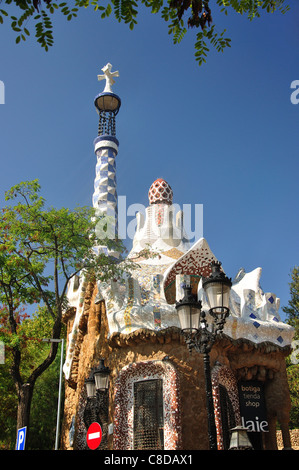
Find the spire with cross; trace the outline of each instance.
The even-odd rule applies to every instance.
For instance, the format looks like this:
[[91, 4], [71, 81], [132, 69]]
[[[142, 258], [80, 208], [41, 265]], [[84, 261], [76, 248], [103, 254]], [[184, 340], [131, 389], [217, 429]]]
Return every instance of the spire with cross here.
[[[114, 78], [119, 76], [119, 71], [111, 72], [112, 66], [109, 62], [107, 65], [102, 68], [104, 75], [98, 75], [98, 81], [106, 80], [105, 90], [96, 96], [95, 101], [95, 106], [99, 115], [99, 121], [98, 136], [94, 142], [94, 148], [97, 159], [93, 198], [93, 206], [101, 215], [109, 217], [109, 221], [112, 237], [117, 235], [118, 229], [117, 187], [116, 176], [116, 157], [118, 153], [118, 147], [119, 143], [116, 137], [116, 133], [115, 118], [119, 110], [121, 102], [120, 98], [116, 94], [112, 92], [112, 86], [115, 82]], [[106, 247], [97, 247], [102, 251], [107, 251]]]
[[111, 73], [112, 65], [109, 63], [101, 69], [104, 73], [104, 75], [98, 75], [98, 80], [100, 81], [105, 79], [106, 80], [106, 84], [103, 92], [106, 93], [112, 93], [112, 86], [115, 82], [114, 78], [112, 77], [119, 77], [119, 73], [118, 71], [112, 72]]
[[116, 132], [115, 125], [115, 117], [119, 110], [121, 104], [121, 100], [116, 94], [112, 92], [112, 86], [115, 82], [114, 77], [119, 77], [119, 71], [111, 72], [112, 66], [109, 62], [101, 70], [105, 73], [102, 75], [98, 75], [98, 81], [106, 80], [106, 84], [104, 90], [100, 94], [96, 96], [95, 101], [95, 105], [97, 110], [99, 114], [99, 135], [108, 135], [115, 136]]

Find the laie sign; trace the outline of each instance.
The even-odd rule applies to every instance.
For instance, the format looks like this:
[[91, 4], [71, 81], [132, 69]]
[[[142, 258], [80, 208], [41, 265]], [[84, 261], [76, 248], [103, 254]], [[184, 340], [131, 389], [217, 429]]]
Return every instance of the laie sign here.
[[239, 393], [240, 409], [242, 426], [246, 427], [248, 432], [268, 432], [268, 423], [267, 419], [265, 402], [264, 389], [263, 383], [258, 381], [248, 381], [244, 382], [239, 382]]

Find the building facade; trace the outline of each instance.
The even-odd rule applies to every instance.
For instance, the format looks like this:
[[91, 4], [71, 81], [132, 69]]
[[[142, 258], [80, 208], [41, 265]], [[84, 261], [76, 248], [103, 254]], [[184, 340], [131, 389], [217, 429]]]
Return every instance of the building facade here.
[[[88, 426], [95, 420], [101, 424], [103, 435], [99, 449], [122, 450], [202, 450], [209, 449], [207, 404], [203, 356], [196, 352], [189, 352], [181, 332], [175, 304], [183, 297], [183, 285], [187, 283], [201, 302], [203, 310], [210, 311], [201, 280], [211, 274], [211, 261], [218, 261], [205, 239], [201, 238], [190, 247], [184, 227], [184, 216], [182, 212], [175, 213], [172, 188], [164, 179], [158, 178], [149, 189], [149, 204], [144, 213], [137, 214], [136, 230], [129, 258], [138, 260], [136, 269], [108, 282], [87, 281], [83, 274], [72, 279], [68, 293], [69, 307], [63, 316], [67, 327], [67, 348], [64, 369], [66, 387], [62, 436], [62, 449], [88, 449], [86, 438]], [[285, 448], [290, 448], [289, 422], [290, 400], [286, 373], [285, 358], [290, 354], [293, 331], [291, 327], [283, 323], [279, 316], [279, 299], [272, 293], [264, 293], [260, 285], [261, 267], [247, 274], [242, 268], [233, 280], [230, 296], [230, 314], [227, 318], [223, 333], [215, 342], [210, 353], [211, 378], [218, 450], [229, 449], [230, 430], [237, 426], [246, 426], [254, 449], [276, 449], [276, 422], [280, 424]], [[104, 214], [110, 214], [117, 228], [116, 160], [118, 149], [115, 127], [115, 118], [120, 106], [120, 99], [110, 89], [118, 72], [111, 72], [111, 64], [103, 68], [107, 88], [94, 100], [100, 115], [99, 134], [95, 141], [95, 152], [97, 159], [93, 205]], [[86, 380], [102, 359], [109, 370], [109, 389], [91, 398], [87, 396]], [[138, 259], [138, 255], [149, 245], [155, 256]]]

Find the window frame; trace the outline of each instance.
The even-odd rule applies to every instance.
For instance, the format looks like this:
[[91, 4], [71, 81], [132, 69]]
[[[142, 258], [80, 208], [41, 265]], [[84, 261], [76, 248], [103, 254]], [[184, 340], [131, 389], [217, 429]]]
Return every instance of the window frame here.
[[133, 404], [134, 382], [151, 379], [163, 379], [163, 397], [164, 441], [164, 450], [177, 450], [182, 448], [182, 437], [180, 395], [180, 383], [178, 373], [174, 365], [168, 361], [156, 360], [151, 361], [144, 361], [130, 364], [121, 369], [115, 383], [114, 396], [114, 417], [113, 450], [133, 450], [134, 437], [133, 432], [134, 427], [133, 418]]

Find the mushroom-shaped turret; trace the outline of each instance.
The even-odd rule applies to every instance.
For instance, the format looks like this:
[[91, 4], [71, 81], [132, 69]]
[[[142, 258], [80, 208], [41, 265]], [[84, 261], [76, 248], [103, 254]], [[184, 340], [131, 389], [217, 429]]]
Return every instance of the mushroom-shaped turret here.
[[164, 179], [160, 178], [153, 182], [149, 190], [149, 201], [150, 205], [157, 204], [165, 204], [172, 205], [173, 199], [173, 193], [172, 189], [168, 183], [164, 180]]

